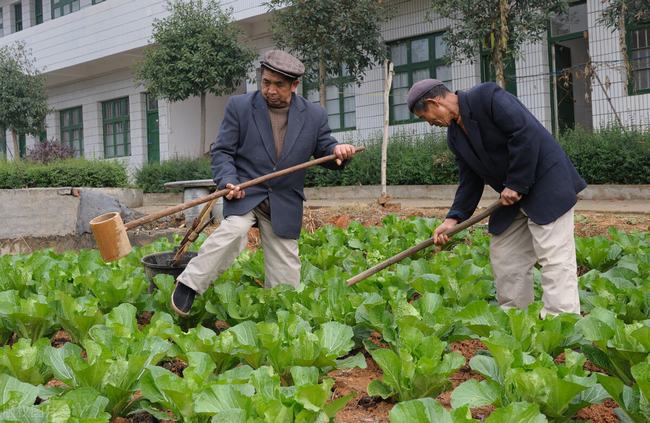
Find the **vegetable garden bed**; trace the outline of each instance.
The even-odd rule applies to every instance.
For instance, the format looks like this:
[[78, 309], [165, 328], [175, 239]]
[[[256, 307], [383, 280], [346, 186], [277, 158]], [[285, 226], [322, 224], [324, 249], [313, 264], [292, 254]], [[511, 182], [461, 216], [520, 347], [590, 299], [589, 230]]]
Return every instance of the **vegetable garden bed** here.
[[647, 232], [628, 233], [612, 229], [608, 234], [577, 239], [583, 316], [564, 315], [540, 321], [538, 302], [526, 310], [504, 311], [494, 304], [494, 287], [488, 259], [488, 235], [477, 229], [439, 254], [424, 252], [351, 288], [345, 287], [346, 278], [430, 236], [438, 220], [422, 217], [402, 219], [394, 215], [382, 217], [381, 225], [364, 225], [341, 216], [329, 216], [341, 226], [327, 225], [301, 235], [300, 246], [304, 286], [296, 291], [285, 286], [263, 291], [257, 283], [263, 279], [262, 251], [248, 249], [205, 295], [198, 298], [188, 319], [179, 319], [167, 307], [174, 280], [163, 275], [154, 279], [158, 289], [152, 293], [139, 261], [142, 256], [174, 247], [168, 240], [159, 240], [112, 264], [103, 263], [96, 251], [84, 250], [59, 254], [47, 249], [27, 255], [0, 256], [0, 421], [38, 422], [99, 421], [276, 422], [292, 421], [493, 422], [556, 422], [588, 418], [594, 421], [648, 421], [650, 406], [650, 237]]

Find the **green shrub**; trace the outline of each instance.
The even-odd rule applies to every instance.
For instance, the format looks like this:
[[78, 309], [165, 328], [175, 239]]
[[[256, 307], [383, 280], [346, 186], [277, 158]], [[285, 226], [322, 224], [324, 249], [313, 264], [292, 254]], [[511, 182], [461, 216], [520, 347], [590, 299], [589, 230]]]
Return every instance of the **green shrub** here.
[[630, 130], [624, 132], [614, 126], [597, 132], [592, 133], [579, 129], [567, 132], [561, 137], [560, 141], [564, 149], [583, 178], [590, 184], [650, 184], [650, 132], [645, 132]]
[[159, 164], [146, 164], [136, 172], [136, 182], [137, 186], [147, 193], [168, 192], [173, 192], [164, 187], [164, 183], [174, 181], [189, 180], [212, 179], [210, 164], [210, 159], [206, 157], [196, 159], [174, 159], [168, 160]]
[[[388, 149], [387, 170], [387, 184], [392, 185], [452, 184], [457, 182], [457, 169], [453, 156], [447, 148], [445, 136], [440, 134], [415, 135], [399, 134], [390, 138]], [[381, 177], [380, 171], [381, 157], [381, 138], [376, 138], [365, 141], [366, 151], [355, 157], [346, 167], [343, 171], [333, 171], [320, 167], [308, 169], [306, 180], [306, 186], [360, 185], [376, 185], [380, 183]]]
[[[650, 184], [650, 132], [629, 131], [624, 132], [614, 127], [594, 133], [578, 129], [566, 133], [560, 138], [560, 142], [581, 175], [591, 184]], [[389, 185], [457, 184], [458, 180], [457, 169], [453, 155], [447, 147], [445, 134], [412, 135], [404, 133], [391, 136], [388, 150], [387, 177]], [[318, 166], [307, 170], [305, 183], [307, 187], [360, 185], [380, 185], [381, 137], [375, 137], [356, 144], [364, 144], [367, 150], [355, 157], [343, 171], [334, 171]], [[166, 182], [181, 180], [208, 179], [212, 178], [209, 158], [195, 159], [175, 159], [158, 164], [142, 166], [136, 176], [137, 185], [147, 192], [169, 192], [162, 185]]]
[[126, 170], [119, 162], [78, 159], [71, 159], [51, 162], [47, 164], [42, 164], [26, 162], [0, 162], [0, 188], [5, 189], [40, 187], [61, 187], [66, 186], [89, 187], [123, 187], [128, 185], [128, 180]]

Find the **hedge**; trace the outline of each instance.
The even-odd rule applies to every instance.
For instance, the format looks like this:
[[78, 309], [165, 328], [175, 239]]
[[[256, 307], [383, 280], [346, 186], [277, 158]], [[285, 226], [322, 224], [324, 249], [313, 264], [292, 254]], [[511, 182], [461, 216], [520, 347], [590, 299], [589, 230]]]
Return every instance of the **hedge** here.
[[[650, 131], [622, 131], [617, 128], [609, 128], [593, 133], [578, 129], [566, 133], [560, 138], [560, 142], [581, 175], [591, 184], [650, 184]], [[391, 137], [388, 150], [387, 177], [389, 185], [457, 184], [458, 179], [455, 161], [446, 144], [446, 135], [438, 133], [423, 135], [399, 134]], [[373, 138], [363, 142], [367, 149], [352, 160], [343, 171], [333, 171], [320, 167], [311, 168], [307, 171], [305, 184], [309, 187], [320, 186], [375, 185], [380, 183], [381, 139]], [[186, 159], [169, 160], [161, 164], [146, 165], [137, 172], [137, 184], [146, 192], [168, 192], [162, 185], [166, 182], [179, 180], [208, 179], [212, 178], [208, 157], [194, 160]]]
[[[447, 147], [445, 138], [441, 135], [419, 136], [398, 135], [391, 137], [388, 148], [387, 173], [387, 184], [392, 185], [408, 185], [451, 184], [456, 182], [457, 170], [454, 157]], [[376, 185], [380, 183], [381, 148], [381, 139], [371, 139], [365, 143], [366, 151], [360, 154], [350, 161], [343, 171], [332, 171], [321, 167], [311, 168], [307, 173], [305, 185], [309, 187], [320, 186], [361, 185]]]
[[212, 179], [210, 164], [210, 160], [207, 156], [197, 159], [171, 159], [161, 163], [150, 164], [146, 164], [136, 172], [136, 185], [147, 193], [172, 192], [181, 190], [169, 190], [164, 187], [164, 183], [175, 181], [189, 180]]
[[589, 184], [650, 184], [650, 131], [622, 131], [618, 128], [613, 127], [592, 133], [578, 129], [567, 133], [561, 137], [560, 142], [578, 171]]
[[60, 187], [67, 186], [90, 187], [124, 187], [128, 185], [128, 179], [126, 169], [118, 162], [77, 159], [69, 159], [44, 164], [22, 161], [0, 162], [0, 189], [7, 189], [41, 187]]

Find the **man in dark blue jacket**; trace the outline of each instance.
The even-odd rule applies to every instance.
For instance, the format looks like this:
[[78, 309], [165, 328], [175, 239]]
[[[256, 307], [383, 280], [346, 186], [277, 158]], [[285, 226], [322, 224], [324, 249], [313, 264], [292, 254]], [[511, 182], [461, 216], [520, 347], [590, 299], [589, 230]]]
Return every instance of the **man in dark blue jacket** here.
[[355, 150], [351, 144], [339, 144], [330, 134], [327, 111], [295, 94], [305, 67], [298, 59], [283, 51], [273, 50], [266, 53], [262, 62], [261, 90], [251, 93], [232, 97], [227, 104], [217, 140], [211, 147], [213, 176], [218, 189], [231, 188], [224, 204], [224, 219], [217, 230], [205, 241], [196, 257], [190, 261], [178, 279], [171, 301], [172, 307], [179, 315], [188, 315], [197, 292], [201, 294], [227, 269], [246, 246], [248, 230], [255, 224], [259, 226], [265, 261], [265, 286], [270, 287], [283, 283], [297, 287], [300, 280], [300, 262], [297, 242], [302, 224], [305, 170], [300, 171], [248, 188], [245, 192], [239, 189], [238, 184], [272, 172], [305, 162], [312, 156], [321, 157], [335, 153], [337, 160], [324, 166], [339, 169], [343, 161], [351, 158]]
[[428, 79], [416, 83], [409, 91], [407, 101], [410, 111], [432, 125], [448, 127], [447, 142], [456, 159], [459, 170], [459, 184], [453, 204], [445, 220], [433, 233], [436, 244], [443, 244], [449, 239], [444, 233], [472, 215], [478, 205], [486, 183], [499, 193], [503, 207], [495, 211], [489, 220], [489, 230], [492, 235], [490, 255], [499, 303], [505, 308], [514, 307], [524, 308], [534, 300], [532, 271], [536, 261], [542, 266], [543, 308], [542, 315], [565, 312], [580, 313], [576, 268], [573, 216], [577, 195], [586, 185], [556, 140], [518, 99], [493, 83], [483, 83], [465, 92], [451, 93], [440, 80]]

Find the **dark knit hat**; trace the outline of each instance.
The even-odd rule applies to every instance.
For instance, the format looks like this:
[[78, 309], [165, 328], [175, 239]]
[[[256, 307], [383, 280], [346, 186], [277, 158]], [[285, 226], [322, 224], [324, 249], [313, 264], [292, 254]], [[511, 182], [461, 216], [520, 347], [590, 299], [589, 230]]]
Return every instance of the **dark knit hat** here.
[[409, 111], [413, 112], [414, 107], [417, 102], [428, 92], [435, 87], [440, 85], [444, 85], [442, 81], [435, 79], [426, 79], [416, 82], [409, 90], [407, 96], [407, 103]]

